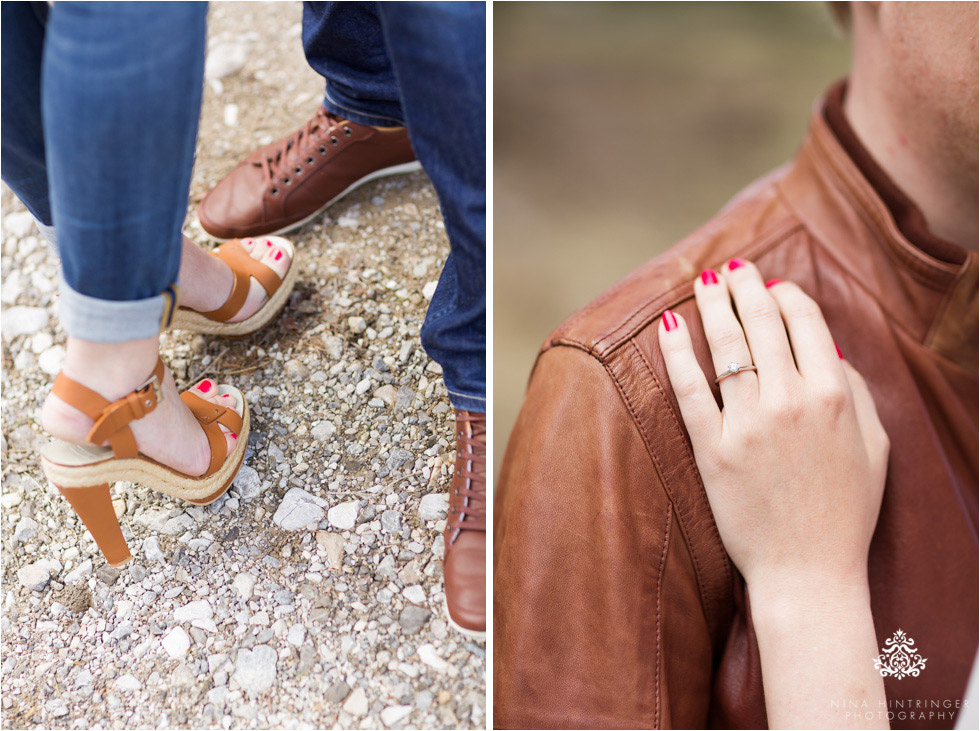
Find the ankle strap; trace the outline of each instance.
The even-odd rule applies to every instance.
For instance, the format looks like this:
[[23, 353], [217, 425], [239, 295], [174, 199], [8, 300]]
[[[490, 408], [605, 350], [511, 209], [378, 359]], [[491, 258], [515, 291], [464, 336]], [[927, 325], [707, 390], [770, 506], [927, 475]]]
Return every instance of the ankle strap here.
[[152, 412], [163, 399], [161, 386], [164, 375], [164, 363], [159, 359], [150, 377], [132, 393], [114, 402], [109, 401], [94, 391], [61, 373], [57, 376], [52, 389], [55, 395], [96, 421], [87, 438], [90, 443], [101, 445], [108, 440], [115, 458], [129, 458], [138, 456], [136, 441], [129, 426], [130, 422], [140, 419]]

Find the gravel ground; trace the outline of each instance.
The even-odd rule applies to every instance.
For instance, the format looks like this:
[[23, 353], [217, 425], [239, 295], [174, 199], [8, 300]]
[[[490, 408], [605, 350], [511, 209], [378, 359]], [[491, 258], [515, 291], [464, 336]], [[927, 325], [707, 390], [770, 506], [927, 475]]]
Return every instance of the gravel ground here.
[[[57, 262], [10, 191], [3, 190], [2, 557], [2, 721], [9, 728], [225, 727], [468, 728], [485, 727], [485, 648], [448, 628], [442, 609], [442, 537], [453, 458], [453, 415], [438, 366], [427, 358], [418, 341], [419, 328], [448, 247], [435, 193], [422, 172], [369, 184], [336, 205], [322, 218], [292, 235], [301, 265], [300, 281], [281, 317], [265, 331], [245, 340], [227, 341], [175, 332], [162, 336], [163, 353], [181, 389], [206, 376], [236, 385], [247, 395], [253, 418], [246, 463], [228, 496], [205, 508], [187, 506], [136, 485], [116, 485], [116, 505], [135, 560], [122, 569], [109, 569], [81, 523], [40, 472], [36, 449], [45, 440], [35, 414], [63, 360], [64, 336], [54, 314]], [[243, 155], [305, 121], [317, 105], [322, 85], [301, 56], [299, 3], [222, 3], [211, 6], [209, 68], [186, 235], [207, 242], [193, 215], [197, 200]]]

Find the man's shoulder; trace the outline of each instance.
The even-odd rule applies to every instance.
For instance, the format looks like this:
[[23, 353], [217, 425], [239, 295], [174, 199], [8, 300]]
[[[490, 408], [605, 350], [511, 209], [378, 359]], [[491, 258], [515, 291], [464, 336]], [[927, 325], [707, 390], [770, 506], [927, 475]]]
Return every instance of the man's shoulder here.
[[706, 268], [716, 269], [733, 257], [756, 259], [774, 247], [783, 243], [801, 228], [800, 222], [779, 196], [777, 183], [784, 171], [779, 169], [750, 185], [736, 196], [712, 219], [666, 251], [631, 273], [573, 314], [551, 334], [542, 347], [542, 353], [556, 346], [571, 346], [585, 351], [602, 361], [606, 360], [660, 317], [666, 309], [676, 309], [685, 301], [693, 298], [693, 279]]

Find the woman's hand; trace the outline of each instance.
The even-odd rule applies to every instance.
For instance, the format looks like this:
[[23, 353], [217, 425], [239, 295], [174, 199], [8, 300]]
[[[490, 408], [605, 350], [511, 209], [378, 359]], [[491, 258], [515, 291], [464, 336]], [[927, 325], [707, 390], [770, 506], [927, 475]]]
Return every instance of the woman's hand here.
[[[757, 371], [740, 371], [719, 381], [724, 408], [720, 410], [696, 358], [684, 319], [668, 310], [658, 330], [660, 345], [722, 541], [745, 580], [762, 661], [763, 680], [770, 727], [888, 727], [883, 682], [872, 663], [877, 653], [867, 578], [868, 551], [882, 499], [889, 443], [864, 380], [840, 355], [817, 304], [793, 284], [772, 280], [765, 284], [753, 264], [736, 259], [728, 263], [721, 277], [709, 269], [695, 282], [695, 294], [716, 375], [726, 372], [730, 363], [756, 366]], [[849, 700], [870, 709], [870, 717], [847, 711]]]
[[694, 354], [689, 332], [682, 318], [668, 311], [661, 322], [659, 337], [670, 380], [691, 439], [697, 463], [724, 545], [748, 584], [821, 580], [849, 585], [866, 583], [867, 554], [882, 498], [889, 445], [865, 382], [840, 356], [817, 304], [792, 283], [770, 281], [767, 288], [754, 265], [733, 259], [720, 277], [708, 270], [695, 282], [695, 294], [716, 373], [723, 373], [731, 362], [758, 368], [722, 378], [720, 386], [724, 408], [719, 409]]

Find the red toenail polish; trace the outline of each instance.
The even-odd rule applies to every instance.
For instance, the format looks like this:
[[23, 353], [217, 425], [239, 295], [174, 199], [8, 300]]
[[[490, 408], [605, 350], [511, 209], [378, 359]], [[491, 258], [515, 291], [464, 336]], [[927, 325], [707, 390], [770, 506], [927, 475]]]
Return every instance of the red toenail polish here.
[[738, 258], [734, 258], [729, 261], [728, 266], [729, 271], [732, 271], [745, 265], [744, 261]]
[[212, 385], [209, 380], [204, 380], [199, 386], [199, 390], [206, 393], [210, 390]]
[[702, 283], [706, 285], [717, 284], [717, 277], [714, 271], [710, 269], [705, 270], [701, 273], [701, 277]]
[[677, 323], [676, 319], [674, 315], [671, 310], [667, 310], [663, 313], [662, 318], [665, 329], [669, 332], [677, 327]]
[[765, 285], [768, 289], [769, 288], [782, 282], [782, 280], [776, 279], [771, 279], [767, 281], [766, 280]]
[[271, 246], [271, 241], [267, 240], [265, 242], [266, 246]]
[[282, 252], [278, 250], [274, 257], [275, 260], [278, 261], [282, 258]]
[[235, 433], [230, 433], [230, 435], [233, 439], [237, 439], [238, 437], [239, 436]]
[[837, 351], [837, 353], [840, 359], [843, 359], [844, 357], [839, 347], [835, 341], [835, 347]]

